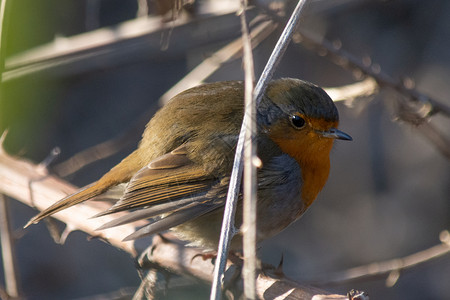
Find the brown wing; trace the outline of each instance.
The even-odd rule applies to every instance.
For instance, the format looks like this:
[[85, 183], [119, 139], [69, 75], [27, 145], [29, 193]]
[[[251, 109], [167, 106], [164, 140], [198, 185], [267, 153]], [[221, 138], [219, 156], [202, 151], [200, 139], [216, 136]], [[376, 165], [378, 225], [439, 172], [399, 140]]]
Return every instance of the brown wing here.
[[136, 173], [131, 179], [125, 190], [124, 194], [119, 201], [114, 204], [110, 209], [98, 215], [99, 216], [137, 208], [148, 207], [180, 200], [186, 197], [193, 197], [202, 193], [206, 193], [217, 180], [214, 176], [207, 174], [201, 166], [198, 166], [188, 158], [184, 146], [181, 146], [171, 152], [156, 159]]
[[173, 151], [158, 158], [137, 172], [128, 185], [122, 198], [108, 210], [96, 216], [100, 216], [127, 210], [134, 210], [129, 213], [103, 225], [98, 229], [104, 229], [125, 224], [142, 219], [146, 219], [165, 214], [165, 216], [151, 219], [150, 223], [124, 239], [129, 240], [156, 233], [173, 227], [207, 213], [223, 205], [222, 199], [226, 193], [226, 183], [205, 172], [203, 168], [198, 166], [188, 158], [183, 145]]

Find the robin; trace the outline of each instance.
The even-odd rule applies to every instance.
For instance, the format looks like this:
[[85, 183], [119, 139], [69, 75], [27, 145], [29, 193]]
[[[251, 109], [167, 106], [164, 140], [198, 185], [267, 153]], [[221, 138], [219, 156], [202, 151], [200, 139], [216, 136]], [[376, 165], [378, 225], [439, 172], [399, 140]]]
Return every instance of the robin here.
[[[113, 190], [115, 195], [120, 191], [115, 204], [98, 216], [124, 211], [130, 212], [100, 227], [104, 229], [147, 218], [149, 223], [124, 239], [129, 240], [171, 229], [182, 239], [189, 241], [194, 245], [213, 249], [217, 247], [233, 160], [244, 112], [244, 87], [242, 81], [229, 81], [201, 85], [187, 90], [172, 98], [169, 103], [158, 111], [147, 125], [138, 148], [97, 181], [57, 202], [30, 220], [27, 226], [69, 207], [101, 195], [106, 195]], [[329, 174], [330, 164], [329, 155], [335, 139], [352, 140], [349, 135], [337, 129], [339, 119], [337, 108], [324, 90], [313, 84], [296, 79], [284, 78], [269, 83], [257, 111], [257, 148], [262, 167], [258, 169], [257, 239], [260, 241], [276, 234], [300, 217], [313, 202], [325, 184]], [[232, 240], [231, 249], [242, 249], [242, 240], [237, 234]], [[240, 226], [242, 222], [242, 204], [236, 211], [236, 226]]]

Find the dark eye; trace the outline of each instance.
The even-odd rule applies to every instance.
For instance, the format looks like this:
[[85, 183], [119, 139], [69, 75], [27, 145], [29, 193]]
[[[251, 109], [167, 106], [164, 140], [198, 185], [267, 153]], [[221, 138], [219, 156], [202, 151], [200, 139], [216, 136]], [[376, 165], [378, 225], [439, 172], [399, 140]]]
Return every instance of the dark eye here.
[[301, 117], [297, 115], [292, 115], [291, 118], [291, 122], [294, 127], [298, 129], [302, 128], [305, 124], [305, 120]]

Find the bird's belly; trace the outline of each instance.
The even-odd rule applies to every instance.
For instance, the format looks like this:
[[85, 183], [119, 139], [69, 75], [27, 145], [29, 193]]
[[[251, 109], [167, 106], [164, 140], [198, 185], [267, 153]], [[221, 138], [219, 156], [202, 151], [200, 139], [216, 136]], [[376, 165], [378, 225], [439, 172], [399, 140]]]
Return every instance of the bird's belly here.
[[284, 193], [271, 193], [268, 195], [262, 196], [258, 201], [258, 205], [259, 205], [257, 218], [258, 232], [258, 240], [263, 240], [273, 236], [283, 230], [295, 221], [305, 212], [306, 208], [301, 198], [299, 188], [298, 187], [289, 191], [284, 191]]
[[[258, 242], [273, 236], [283, 230], [301, 216], [306, 209], [306, 207], [301, 199], [299, 187], [296, 184], [295, 188], [285, 189], [281, 194], [278, 190], [267, 192], [259, 193], [257, 212], [257, 238]], [[223, 216], [223, 208], [208, 213], [193, 220], [180, 225], [172, 229], [181, 239], [189, 241], [195, 241], [191, 245], [214, 249], [217, 249]], [[236, 211], [235, 226], [238, 230], [238, 234], [232, 239], [231, 249], [237, 250], [242, 249], [242, 236], [239, 230], [242, 223], [242, 203], [240, 203]]]

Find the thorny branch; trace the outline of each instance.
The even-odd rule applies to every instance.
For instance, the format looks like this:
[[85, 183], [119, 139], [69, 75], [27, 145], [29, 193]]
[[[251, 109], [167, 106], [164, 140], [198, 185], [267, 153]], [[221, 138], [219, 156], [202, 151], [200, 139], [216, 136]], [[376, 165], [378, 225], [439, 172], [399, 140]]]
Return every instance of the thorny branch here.
[[[144, 239], [135, 243], [122, 241], [121, 239], [134, 231], [136, 224], [126, 224], [121, 226], [100, 231], [95, 230], [106, 221], [107, 216], [100, 218], [90, 218], [94, 215], [108, 208], [108, 204], [98, 201], [89, 201], [55, 214], [55, 218], [65, 223], [73, 230], [80, 230], [90, 235], [101, 239], [113, 246], [129, 253], [136, 258], [150, 243], [152, 250], [145, 254], [152, 265], [178, 274], [191, 276], [206, 282], [212, 282], [213, 265], [210, 260], [203, 260], [200, 255], [204, 254], [202, 249], [184, 246], [184, 244], [170, 240], [163, 240], [157, 235], [152, 240]], [[12, 157], [6, 153], [0, 145], [0, 192], [22, 202], [27, 205], [37, 207], [41, 209], [46, 207], [68, 194], [77, 191], [74, 186], [59, 178], [44, 172], [36, 164], [20, 159]], [[257, 281], [257, 294], [260, 299], [270, 294], [272, 299], [282, 295], [292, 295], [293, 299], [310, 299], [316, 295], [329, 295], [325, 291], [315, 288], [302, 285], [285, 278], [279, 278], [273, 276], [258, 274]], [[240, 270], [229, 260], [226, 267], [228, 271], [237, 272]], [[346, 299], [344, 295], [339, 299]]]

